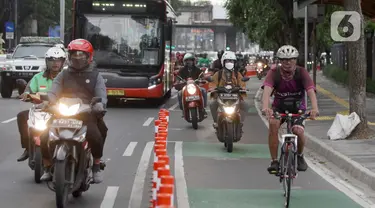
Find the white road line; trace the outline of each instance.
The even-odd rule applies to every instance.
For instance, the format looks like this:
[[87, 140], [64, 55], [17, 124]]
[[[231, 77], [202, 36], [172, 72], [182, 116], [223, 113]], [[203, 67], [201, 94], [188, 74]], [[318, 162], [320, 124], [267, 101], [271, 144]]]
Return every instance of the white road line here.
[[153, 148], [154, 142], [148, 142], [145, 147], [139, 163], [139, 165], [136, 173], [135, 178], [133, 185], [132, 190], [130, 197], [128, 208], [140, 208], [143, 196], [143, 192], [146, 175], [146, 174], [149, 164]]
[[119, 188], [118, 186], [108, 186], [104, 197], [102, 202], [100, 206], [100, 208], [113, 208], [114, 206], [117, 195]]
[[3, 124], [12, 122], [13, 121], [17, 119], [17, 117], [13, 117], [13, 118], [6, 120], [2, 122]]
[[177, 203], [177, 207], [182, 208], [190, 208], [188, 197], [186, 180], [185, 179], [184, 164], [183, 162], [182, 143], [183, 142], [179, 141], [175, 143], [175, 175], [176, 187]]
[[137, 144], [137, 142], [130, 142], [124, 152], [122, 156], [130, 156], [132, 155]]
[[175, 110], [175, 108], [180, 104], [178, 103], [175, 104], [168, 109], [169, 110]]
[[173, 99], [177, 98], [178, 94], [176, 94], [171, 97]]
[[154, 117], [149, 117], [143, 124], [143, 126], [149, 126], [154, 119]]

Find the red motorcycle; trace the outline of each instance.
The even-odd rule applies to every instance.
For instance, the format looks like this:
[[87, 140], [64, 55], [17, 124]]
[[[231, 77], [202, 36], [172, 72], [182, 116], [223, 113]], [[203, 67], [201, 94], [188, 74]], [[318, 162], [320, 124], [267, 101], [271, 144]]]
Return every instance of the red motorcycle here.
[[[173, 86], [179, 91], [181, 88], [182, 98], [183, 116], [186, 121], [192, 124], [193, 128], [196, 129], [198, 128], [198, 123], [204, 120], [207, 116], [205, 115], [204, 104], [203, 96], [200, 89], [199, 84], [204, 84], [207, 82], [206, 81], [199, 78], [196, 80], [191, 79], [193, 78], [189, 78], [186, 80], [177, 75], [176, 76], [181, 81]], [[203, 73], [201, 73], [199, 77], [201, 77]]]

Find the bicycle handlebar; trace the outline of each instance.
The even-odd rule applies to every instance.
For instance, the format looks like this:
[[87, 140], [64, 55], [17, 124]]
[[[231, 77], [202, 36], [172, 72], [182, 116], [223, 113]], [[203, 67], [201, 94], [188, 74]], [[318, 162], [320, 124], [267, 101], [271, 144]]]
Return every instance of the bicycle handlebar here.
[[286, 117], [295, 118], [299, 118], [297, 117], [305, 119], [309, 117], [310, 115], [310, 113], [305, 114], [301, 114], [285, 113], [281, 113], [275, 112], [273, 115], [274, 118], [288, 118]]

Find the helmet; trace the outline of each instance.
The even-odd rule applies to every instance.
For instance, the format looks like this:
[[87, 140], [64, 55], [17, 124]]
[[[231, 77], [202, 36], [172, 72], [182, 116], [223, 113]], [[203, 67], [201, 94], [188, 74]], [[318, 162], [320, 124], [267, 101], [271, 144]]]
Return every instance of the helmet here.
[[184, 62], [189, 59], [195, 60], [195, 59], [194, 55], [190, 53], [186, 53], [184, 56], [183, 60]]
[[64, 44], [57, 44], [53, 47], [57, 47], [60, 48], [65, 51], [65, 47]]
[[55, 47], [57, 46], [53, 47], [49, 49], [48, 50], [45, 55], [45, 57], [46, 59], [50, 58], [61, 59], [65, 59], [66, 57], [66, 53], [59, 47]]
[[281, 47], [280, 47], [277, 52], [276, 56], [280, 59], [291, 59], [298, 58], [299, 54], [298, 50], [293, 46], [289, 45], [285, 45]]
[[231, 60], [236, 61], [237, 59], [235, 53], [231, 51], [226, 51], [223, 55], [221, 59], [221, 63], [223, 67], [224, 65], [224, 61], [227, 60]]
[[92, 44], [88, 41], [84, 39], [78, 39], [71, 41], [68, 46], [68, 51], [70, 52], [75, 51], [79, 51], [86, 52], [88, 54], [89, 58], [89, 63], [91, 63], [93, 59], [93, 54], [94, 50]]

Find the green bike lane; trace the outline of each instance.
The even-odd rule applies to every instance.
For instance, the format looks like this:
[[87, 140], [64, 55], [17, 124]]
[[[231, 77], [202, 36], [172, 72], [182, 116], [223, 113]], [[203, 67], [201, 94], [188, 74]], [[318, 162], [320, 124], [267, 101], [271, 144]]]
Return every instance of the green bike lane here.
[[[212, 127], [212, 121], [211, 116], [201, 123], [198, 130], [191, 129], [191, 125], [181, 119], [181, 111], [173, 111], [170, 115], [170, 127], [169, 140], [174, 141], [183, 141], [182, 145], [182, 149], [185, 177], [187, 188], [188, 199], [190, 208], [262, 208], [270, 208], [283, 207], [284, 201], [282, 186], [279, 182], [278, 178], [269, 174], [266, 170], [270, 162], [267, 137], [268, 133], [267, 128], [259, 117], [255, 109], [251, 108], [247, 116], [244, 126], [244, 132], [242, 140], [238, 143], [234, 143], [234, 149], [232, 153], [226, 152], [223, 144], [218, 141]], [[359, 208], [360, 206], [343, 193], [338, 190], [310, 168], [305, 172], [301, 172], [295, 180], [292, 189], [291, 207], [296, 207], [313, 208], [317, 207], [328, 208]]]

